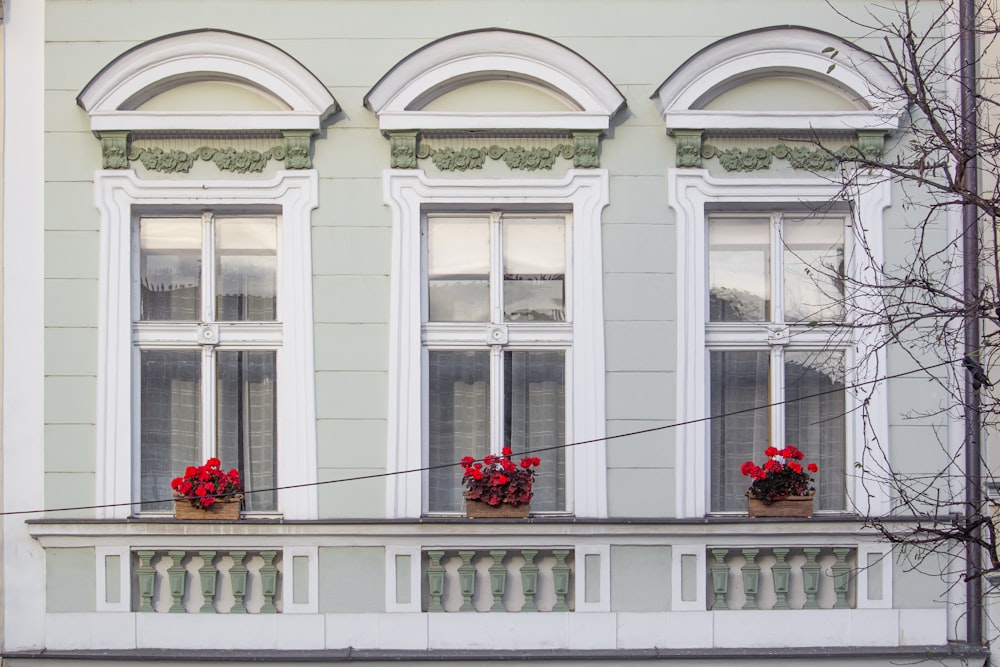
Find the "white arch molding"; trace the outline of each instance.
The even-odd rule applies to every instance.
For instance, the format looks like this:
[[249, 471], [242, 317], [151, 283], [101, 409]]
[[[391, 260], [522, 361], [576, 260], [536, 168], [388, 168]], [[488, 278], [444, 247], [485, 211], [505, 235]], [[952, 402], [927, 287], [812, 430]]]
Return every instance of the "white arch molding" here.
[[[382, 131], [416, 129], [529, 129], [606, 130], [610, 124], [610, 118], [626, 105], [624, 97], [603, 73], [574, 51], [551, 40], [533, 34], [501, 29], [487, 29], [455, 34], [433, 42], [412, 53], [394, 66], [365, 96], [365, 105], [376, 114]], [[468, 84], [485, 80], [515, 80], [535, 85], [567, 104], [567, 111], [463, 113], [422, 111], [422, 107], [439, 96]]]
[[[898, 128], [905, 105], [892, 74], [869, 53], [835, 35], [803, 27], [774, 27], [735, 35], [712, 44], [690, 58], [658, 87], [652, 98], [663, 116], [668, 129], [738, 129], [892, 130]], [[707, 102], [741, 84], [770, 75], [804, 79], [836, 92], [857, 108], [846, 111], [713, 111], [702, 108]], [[833, 47], [838, 54], [832, 58], [824, 50]]]
[[[127, 51], [111, 62], [87, 84], [76, 100], [90, 115], [92, 131], [121, 130], [318, 130], [322, 119], [339, 108], [337, 103], [326, 87], [306, 68], [286, 52], [262, 40], [228, 31], [206, 29], [173, 34], [147, 41]], [[203, 81], [223, 81], [240, 83], [271, 97], [281, 109], [274, 111], [225, 110], [221, 111], [142, 111], [137, 108], [156, 95], [181, 85]]]

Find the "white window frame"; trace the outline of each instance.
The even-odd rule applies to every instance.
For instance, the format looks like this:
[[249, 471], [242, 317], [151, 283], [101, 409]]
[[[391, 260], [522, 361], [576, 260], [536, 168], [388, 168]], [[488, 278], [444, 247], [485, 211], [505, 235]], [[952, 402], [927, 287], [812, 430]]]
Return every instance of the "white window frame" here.
[[431, 179], [418, 170], [387, 170], [384, 175], [384, 201], [391, 209], [393, 220], [390, 317], [389, 386], [386, 505], [387, 518], [418, 518], [424, 510], [423, 475], [413, 472], [421, 468], [424, 459], [422, 373], [423, 244], [421, 240], [424, 212], [459, 209], [480, 210], [547, 209], [572, 213], [572, 248], [574, 304], [572, 354], [567, 355], [567, 385], [573, 385], [571, 402], [567, 391], [566, 424], [567, 438], [573, 441], [598, 440], [572, 449], [567, 461], [566, 509], [581, 517], [607, 517], [605, 435], [604, 349], [601, 235], [601, 213], [609, 200], [608, 172], [601, 169], [568, 171], [565, 177], [548, 179]]
[[[133, 440], [137, 445], [138, 467], [133, 479], [133, 497], [141, 499], [141, 425], [143, 408], [140, 396], [142, 378], [141, 357], [143, 352], [159, 350], [199, 352], [201, 366], [199, 380], [201, 429], [199, 445], [200, 460], [191, 465], [197, 465], [211, 457], [219, 456], [216, 434], [217, 424], [218, 353], [225, 351], [249, 352], [253, 351], [278, 352], [282, 346], [284, 304], [282, 299], [276, 299], [276, 312], [273, 320], [222, 321], [218, 315], [216, 284], [219, 258], [215, 251], [216, 219], [239, 217], [271, 220], [275, 223], [276, 296], [282, 292], [280, 278], [284, 254], [280, 238], [282, 222], [279, 214], [262, 210], [234, 213], [224, 210], [203, 210], [198, 216], [189, 211], [172, 211], [168, 209], [169, 215], [161, 215], [161, 211], [140, 211], [133, 217], [133, 266], [137, 271], [141, 261], [141, 252], [138, 242], [142, 221], [166, 218], [198, 220], [201, 226], [201, 244], [198, 250], [202, 268], [199, 285], [200, 310], [197, 320], [146, 320], [141, 317], [141, 291], [138, 284], [139, 276], [133, 277], [133, 365], [134, 401]], [[241, 471], [245, 489], [250, 480], [245, 471]], [[223, 460], [221, 464], [227, 468], [236, 467], [234, 462]]]
[[[424, 217], [425, 240], [429, 238], [426, 229], [432, 217], [468, 217], [489, 218], [490, 232], [490, 262], [489, 285], [490, 296], [489, 321], [475, 322], [429, 321], [428, 271], [425, 263], [422, 271], [423, 367], [427, 372], [423, 379], [423, 442], [429, 442], [429, 404], [427, 380], [429, 376], [429, 352], [447, 350], [488, 352], [490, 356], [489, 394], [490, 398], [490, 453], [500, 455], [503, 444], [503, 404], [506, 391], [501, 357], [507, 351], [558, 351], [564, 353], [564, 424], [570, 425], [573, 387], [570, 377], [570, 369], [573, 352], [573, 228], [572, 215], [567, 212], [533, 209], [529, 211], [478, 210], [455, 212], [427, 211]], [[522, 323], [504, 321], [502, 309], [503, 261], [502, 231], [503, 221], [508, 216], [514, 219], [529, 217], [560, 218], [564, 224], [564, 303], [565, 321]], [[564, 474], [567, 478], [573, 457], [572, 449], [568, 452]], [[431, 513], [428, 494], [423, 494], [423, 513]], [[429, 454], [425, 446], [422, 467], [429, 466]], [[565, 508], [569, 503], [569, 490], [567, 485], [566, 497], [560, 500]], [[430, 471], [424, 470], [424, 485], [429, 484]], [[425, 241], [422, 251], [424, 258], [428, 257], [428, 245]], [[538, 455], [544, 460], [547, 455], [543, 452]]]
[[[100, 518], [126, 518], [137, 511], [138, 440], [134, 438], [137, 414], [132, 410], [138, 386], [133, 364], [133, 295], [137, 290], [137, 272], [133, 270], [134, 220], [140, 212], [223, 208], [250, 211], [279, 211], [279, 246], [284, 257], [279, 263], [278, 288], [280, 343], [277, 347], [277, 481], [279, 486], [313, 484], [317, 481], [312, 303], [311, 212], [318, 204], [318, 174], [313, 170], [280, 171], [270, 180], [185, 180], [143, 181], [131, 170], [103, 170], [95, 175], [95, 199], [101, 220], [100, 231], [98, 401], [96, 495], [98, 505], [111, 505], [97, 511]], [[278, 491], [278, 510], [287, 519], [312, 519], [317, 517], [317, 493], [315, 485]]]
[[[822, 321], [815, 326], [774, 319], [775, 312], [785, 315], [783, 238], [785, 217], [802, 217], [806, 211], [796, 207], [764, 211], [706, 211], [706, 226], [714, 216], [730, 220], [742, 218], [760, 220], [767, 217], [769, 237], [770, 269], [769, 277], [770, 307], [763, 321], [712, 321], [706, 316], [706, 375], [711, 378], [711, 353], [736, 351], [767, 352], [769, 368], [769, 395], [776, 404], [769, 407], [769, 443], [779, 447], [788, 442], [785, 436], [785, 359], [787, 353], [832, 351], [843, 352], [844, 370], [854, 366], [853, 336], [838, 336], [840, 321], [828, 325]], [[856, 259], [853, 255], [853, 244], [848, 243], [850, 228], [850, 213], [833, 211], [819, 212], [816, 216], [839, 221], [844, 227], [844, 267], [850, 267]], [[854, 428], [845, 430], [845, 453], [854, 449], [852, 441]], [[805, 452], [808, 457], [817, 458], [817, 452]], [[725, 513], [721, 510], [711, 510], [711, 499], [708, 508], [713, 513]], [[706, 265], [706, 280], [709, 280], [710, 266]], [[763, 452], [754, 452], [759, 459]], [[706, 241], [706, 253], [710, 250]]]
[[[678, 374], [676, 448], [676, 471], [688, 471], [676, 475], [677, 517], [684, 518], [702, 517], [710, 511], [710, 473], [709, 400], [706, 325], [708, 321], [707, 210], [719, 205], [759, 211], [785, 207], [831, 204], [840, 201], [850, 204], [851, 218], [845, 239], [845, 257], [855, 258], [848, 268], [855, 280], [873, 283], [877, 280], [876, 266], [882, 261], [883, 212], [891, 203], [890, 182], [881, 174], [859, 174], [849, 192], [837, 181], [818, 178], [722, 178], [711, 176], [707, 170], [670, 168], [667, 172], [668, 205], [675, 212], [677, 265]], [[883, 515], [889, 508], [889, 490], [866, 479], [863, 488], [859, 477], [851, 474], [853, 462], [862, 460], [864, 442], [875, 439], [887, 445], [887, 407], [884, 383], [867, 385], [859, 392], [847, 390], [847, 507], [863, 514]], [[885, 354], [877, 345], [881, 332], [877, 327], [856, 328], [851, 342], [855, 355], [848, 355], [847, 385], [870, 382], [885, 372]], [[865, 312], [865, 294], [847, 294], [847, 301], [859, 304], [859, 312]], [[862, 396], [868, 399], [867, 419], [863, 419], [858, 403]]]

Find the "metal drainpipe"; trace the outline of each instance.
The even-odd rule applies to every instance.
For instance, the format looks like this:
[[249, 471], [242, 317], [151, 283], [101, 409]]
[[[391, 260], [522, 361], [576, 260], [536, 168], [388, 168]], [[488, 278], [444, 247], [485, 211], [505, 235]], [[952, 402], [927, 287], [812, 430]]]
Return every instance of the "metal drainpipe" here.
[[[968, 195], [963, 206], [963, 274], [965, 301], [964, 350], [966, 357], [980, 361], [980, 325], [978, 307], [980, 249], [977, 207], [969, 200], [978, 190], [978, 173], [977, 166], [976, 67], [975, 0], [961, 0], [959, 17], [961, 70], [960, 70], [962, 146], [967, 159], [962, 184]], [[974, 379], [970, 371], [965, 374], [966, 496], [966, 519], [971, 523], [979, 518], [982, 500], [981, 479], [981, 406], [979, 390], [973, 385]], [[967, 546], [966, 573], [967, 641], [974, 645], [983, 645], [981, 550], [976, 543], [981, 531], [977, 528]]]

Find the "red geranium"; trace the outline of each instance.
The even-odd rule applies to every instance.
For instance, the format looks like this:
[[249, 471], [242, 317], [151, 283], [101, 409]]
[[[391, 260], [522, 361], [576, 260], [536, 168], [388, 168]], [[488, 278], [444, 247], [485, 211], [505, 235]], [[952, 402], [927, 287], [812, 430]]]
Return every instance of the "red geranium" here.
[[229, 496], [243, 491], [239, 473], [236, 469], [232, 469], [227, 473], [221, 469], [221, 461], [217, 458], [211, 457], [201, 466], [188, 466], [183, 476], [172, 479], [171, 487], [177, 495], [189, 499], [192, 505], [200, 509], [207, 509], [220, 498]]
[[816, 473], [819, 469], [815, 463], [808, 463], [803, 471], [803, 466], [800, 462], [804, 457], [803, 452], [791, 445], [786, 445], [781, 451], [774, 447], [767, 447], [764, 453], [768, 460], [760, 467], [750, 461], [743, 463], [740, 468], [741, 473], [753, 480], [747, 494], [768, 504], [792, 496], [807, 496], [815, 493], [811, 473]]
[[511, 461], [512, 449], [504, 446], [500, 456], [488, 455], [479, 463], [469, 455], [460, 460], [464, 470], [463, 483], [467, 490], [465, 495], [468, 499], [481, 501], [493, 506], [504, 504], [516, 506], [530, 502], [533, 495], [532, 488], [535, 473], [534, 468], [540, 465], [541, 461], [536, 457], [526, 457], [521, 459], [519, 466]]

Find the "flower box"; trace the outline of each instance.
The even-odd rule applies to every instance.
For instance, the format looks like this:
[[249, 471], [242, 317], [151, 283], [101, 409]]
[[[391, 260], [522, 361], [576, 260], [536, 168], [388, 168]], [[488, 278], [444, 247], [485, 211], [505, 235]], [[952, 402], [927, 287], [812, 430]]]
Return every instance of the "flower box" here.
[[174, 497], [175, 505], [175, 519], [180, 520], [236, 521], [240, 519], [243, 495], [239, 494], [223, 498], [219, 498], [211, 505], [205, 509], [193, 506], [189, 498], [176, 493]]
[[750, 517], [812, 518], [813, 514], [813, 506], [814, 494], [806, 496], [793, 496], [774, 501], [768, 504], [761, 500], [752, 496], [748, 496], [748, 512]]
[[466, 499], [466, 514], [467, 518], [527, 518], [530, 513], [530, 505], [526, 503], [518, 505], [513, 505], [504, 503], [494, 506], [478, 500], [474, 500]]

